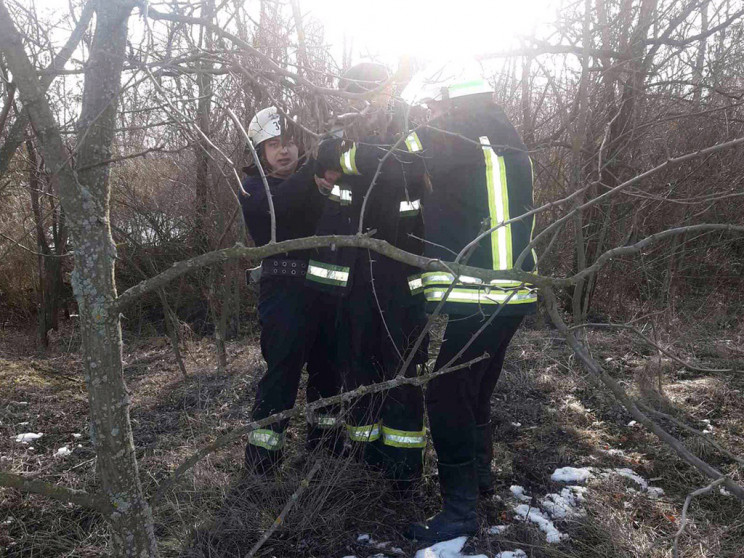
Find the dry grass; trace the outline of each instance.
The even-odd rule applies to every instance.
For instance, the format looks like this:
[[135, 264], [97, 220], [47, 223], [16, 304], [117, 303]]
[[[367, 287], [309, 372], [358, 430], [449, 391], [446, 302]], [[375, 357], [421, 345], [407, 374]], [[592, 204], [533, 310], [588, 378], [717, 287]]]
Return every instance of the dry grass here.
[[[524, 549], [530, 557], [618, 558], [623, 557], [671, 558], [671, 541], [686, 494], [707, 482], [642, 429], [628, 426], [630, 418], [605, 391], [587, 378], [552, 330], [523, 329], [513, 341], [504, 376], [492, 401], [497, 426], [494, 468], [498, 498], [482, 504], [483, 531], [465, 549], [491, 556], [501, 550]], [[371, 556], [384, 551], [355, 542], [359, 533], [369, 533], [377, 540], [400, 548], [398, 555], [413, 556], [414, 549], [399, 534], [409, 519], [420, 519], [435, 511], [439, 504], [432, 449], [427, 450], [425, 480], [411, 500], [400, 500], [381, 477], [349, 460], [307, 455], [304, 450], [304, 420], [293, 421], [289, 433], [289, 455], [275, 484], [242, 474], [242, 447], [236, 446], [203, 460], [154, 513], [163, 557], [242, 557], [272, 521], [317, 458], [325, 459], [322, 469], [284, 523], [262, 548], [259, 556]], [[247, 419], [254, 385], [263, 368], [254, 335], [229, 347], [230, 366], [228, 375], [216, 375], [209, 340], [194, 340], [186, 353], [191, 377], [182, 380], [166, 345], [129, 340], [125, 373], [133, 398], [132, 420], [145, 489], [152, 492], [169, 471], [195, 448]], [[24, 332], [4, 330], [0, 335], [0, 466], [5, 470], [32, 473], [76, 488], [95, 490], [95, 459], [86, 436], [86, 398], [74, 349], [78, 343], [69, 330], [59, 336], [56, 347], [44, 356], [35, 354]], [[689, 374], [672, 365], [662, 370], [662, 391], [652, 362], [656, 354], [630, 337], [612, 332], [588, 333], [593, 353], [635, 396], [701, 430], [710, 422], [716, 439], [738, 455], [744, 455], [742, 388], [742, 376]], [[106, 554], [106, 526], [96, 514], [5, 489], [0, 495], [0, 555], [11, 557], [54, 556], [86, 557]], [[536, 526], [515, 521], [509, 487], [518, 483], [538, 498], [562, 487], [549, 479], [557, 466], [630, 467], [666, 491], [658, 501], [628, 490], [633, 484], [616, 477], [591, 481], [585, 516], [555, 523], [571, 539], [551, 546]], [[681, 541], [682, 557], [744, 557], [744, 511], [736, 500], [716, 492], [693, 501], [689, 526]], [[721, 335], [711, 340], [709, 331], [689, 331], [678, 349], [697, 362], [716, 368], [740, 364], [734, 331], [731, 344]], [[666, 425], [701, 456], [740, 481], [743, 472], [698, 438]], [[34, 431], [45, 433], [31, 448], [11, 441], [17, 433]], [[509, 523], [510, 529], [501, 536], [487, 535], [486, 526]], [[73, 443], [73, 455], [55, 459], [56, 448]]]

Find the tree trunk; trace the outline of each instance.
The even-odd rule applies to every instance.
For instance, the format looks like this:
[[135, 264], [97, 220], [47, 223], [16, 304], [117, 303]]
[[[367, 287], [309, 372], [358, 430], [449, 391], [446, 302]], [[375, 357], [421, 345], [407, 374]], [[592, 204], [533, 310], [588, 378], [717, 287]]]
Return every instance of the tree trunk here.
[[110, 231], [109, 212], [110, 185], [108, 164], [100, 164], [109, 159], [127, 37], [127, 21], [133, 5], [128, 2], [113, 0], [97, 3], [96, 29], [86, 69], [77, 150], [77, 163], [82, 170], [74, 173], [57, 124], [5, 4], [0, 0], [0, 45], [29, 115], [50, 172], [59, 176], [61, 202], [68, 220], [75, 251], [75, 268], [72, 279], [75, 296], [78, 301], [83, 345], [83, 362], [90, 407], [91, 437], [97, 456], [97, 469], [102, 488], [115, 510], [108, 518], [112, 525], [112, 555], [142, 558], [158, 556], [151, 511], [142, 491], [135, 454], [129, 412], [130, 399], [123, 379], [122, 342], [119, 315], [114, 304], [117, 296], [114, 273], [116, 250]]

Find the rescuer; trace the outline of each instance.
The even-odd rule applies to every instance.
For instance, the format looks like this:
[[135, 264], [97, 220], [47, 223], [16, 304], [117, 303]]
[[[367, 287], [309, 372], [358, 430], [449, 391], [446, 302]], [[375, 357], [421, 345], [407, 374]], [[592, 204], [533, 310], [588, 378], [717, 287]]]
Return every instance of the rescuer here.
[[[258, 385], [252, 416], [255, 421], [294, 406], [303, 366], [307, 363], [308, 376], [307, 397], [308, 402], [339, 393], [341, 385], [337, 363], [337, 344], [334, 330], [335, 304], [322, 294], [308, 288], [304, 280], [307, 272], [308, 250], [299, 250], [262, 259], [260, 276], [258, 311], [261, 328], [260, 348], [268, 367]], [[314, 162], [309, 161], [298, 169], [299, 149], [286, 122], [274, 106], [258, 111], [249, 124], [248, 136], [258, 154], [271, 194], [276, 223], [276, 241], [313, 236], [326, 198], [321, 183], [317, 185], [313, 175]], [[266, 244], [271, 240], [271, 216], [266, 187], [256, 164], [246, 170], [247, 176], [240, 199], [246, 225], [257, 247]], [[245, 457], [247, 469], [262, 474], [269, 473], [280, 464], [284, 445], [284, 434], [288, 421], [284, 420], [250, 432]], [[311, 451], [320, 441], [333, 452], [339, 453], [344, 444], [337, 408], [327, 407], [309, 417], [307, 445]]]

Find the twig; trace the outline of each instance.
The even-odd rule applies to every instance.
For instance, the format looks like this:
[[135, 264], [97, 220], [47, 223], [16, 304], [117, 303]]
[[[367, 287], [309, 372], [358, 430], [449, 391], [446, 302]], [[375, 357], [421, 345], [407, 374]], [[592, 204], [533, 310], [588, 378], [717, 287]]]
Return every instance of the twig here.
[[717, 486], [724, 483], [727, 479], [727, 477], [721, 477], [708, 485], [693, 492], [687, 495], [684, 503], [680, 520], [680, 526], [674, 537], [674, 544], [673, 548], [674, 558], [678, 558], [679, 555], [678, 550], [678, 541], [683, 532], [686, 527], [687, 521], [687, 511], [693, 498], [707, 493]]
[[321, 467], [321, 461], [317, 460], [305, 478], [301, 482], [299, 486], [294, 493], [290, 496], [282, 510], [270, 527], [265, 531], [261, 537], [251, 549], [246, 556], [246, 558], [252, 558], [256, 553], [284, 521], [287, 515], [291, 510], [308, 487], [311, 481]]

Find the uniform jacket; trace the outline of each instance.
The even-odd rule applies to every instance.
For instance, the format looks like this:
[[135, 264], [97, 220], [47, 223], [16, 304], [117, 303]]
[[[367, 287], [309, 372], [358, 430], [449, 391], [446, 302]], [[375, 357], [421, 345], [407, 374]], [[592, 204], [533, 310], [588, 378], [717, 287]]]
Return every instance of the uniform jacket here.
[[[532, 165], [524, 144], [502, 109], [492, 103], [468, 109], [456, 109], [425, 126], [407, 134], [390, 166], [400, 165], [408, 181], [420, 180], [425, 174], [430, 178], [431, 189], [426, 189], [421, 203], [426, 230], [425, 255], [450, 262], [476, 236], [494, 226], [524, 214], [532, 209], [533, 181]], [[535, 311], [537, 295], [532, 286], [498, 279], [487, 284], [475, 277], [460, 276], [446, 299], [445, 312], [467, 315], [477, 311], [488, 313], [505, 304], [499, 315], [523, 315]], [[499, 228], [484, 238], [465, 260], [468, 265], [489, 269], [504, 270], [513, 268], [518, 257], [530, 242], [534, 223], [534, 215]], [[317, 164], [319, 168], [351, 168], [363, 177], [374, 173], [385, 151], [378, 146], [359, 144], [350, 145], [337, 143], [322, 147]], [[451, 274], [439, 272], [423, 273], [422, 281], [427, 302], [440, 302], [455, 279]], [[530, 250], [520, 265], [524, 271], [536, 270], [536, 255]]]

